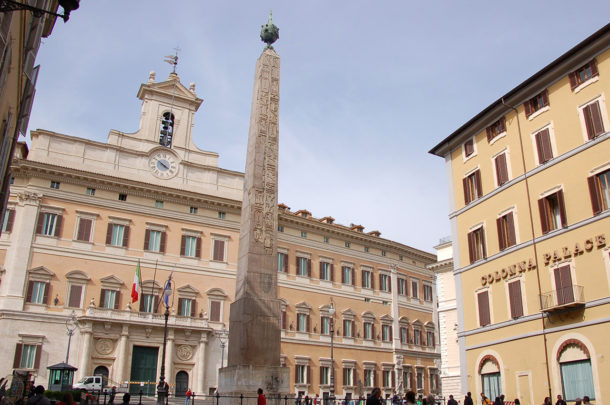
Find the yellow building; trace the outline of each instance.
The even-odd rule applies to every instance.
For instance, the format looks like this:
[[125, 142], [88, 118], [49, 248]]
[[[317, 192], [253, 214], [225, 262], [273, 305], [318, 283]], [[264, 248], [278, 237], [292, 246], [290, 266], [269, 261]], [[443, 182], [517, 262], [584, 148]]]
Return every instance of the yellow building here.
[[[174, 284], [165, 369], [173, 393], [184, 394], [188, 386], [198, 394], [213, 393], [226, 349], [221, 345], [220, 332], [229, 325], [229, 306], [235, 294], [243, 173], [218, 168], [218, 154], [197, 149], [193, 141], [194, 116], [203, 101], [195, 93], [195, 85], [183, 86], [175, 73], [159, 83], [152, 72], [148, 81], [139, 88], [138, 97], [143, 101], [140, 128], [134, 134], [111, 130], [106, 144], [40, 129], [32, 132], [31, 148], [20, 145], [12, 170], [14, 180], [0, 243], [0, 261], [4, 266], [0, 287], [0, 335], [4, 349], [0, 355], [0, 376], [7, 376], [15, 369], [28, 369], [43, 383], [48, 380], [47, 366], [64, 361], [68, 342], [65, 325], [73, 310], [80, 325], [73, 338], [68, 361], [78, 367], [77, 377], [104, 373], [116, 386], [130, 380], [136, 393], [142, 381], [150, 394], [160, 373], [164, 318], [158, 306], [165, 282], [171, 273]], [[436, 344], [434, 273], [425, 266], [435, 262], [436, 256], [381, 237], [379, 231], [365, 232], [362, 225], [336, 225], [331, 217], [315, 218], [306, 210], [293, 211], [280, 204], [278, 250], [279, 296], [283, 301], [281, 359], [291, 370], [292, 392], [323, 396], [331, 387], [330, 327], [332, 318], [336, 395], [363, 395], [377, 384], [388, 394], [412, 388], [422, 393], [438, 392], [439, 353]], [[139, 300], [132, 305], [131, 290], [137, 265], [143, 280]]]
[[610, 367], [604, 361], [610, 350], [606, 340], [610, 330], [610, 247], [606, 241], [610, 227], [610, 137], [606, 91], [610, 91], [610, 25], [607, 25], [493, 103], [432, 149], [431, 153], [445, 158], [449, 178], [452, 233], [458, 308], [462, 386], [477, 395], [482, 392], [492, 399], [503, 393], [508, 401], [518, 397], [525, 404], [542, 403], [545, 396], [563, 395], [569, 402], [586, 395], [599, 404], [609, 397]]

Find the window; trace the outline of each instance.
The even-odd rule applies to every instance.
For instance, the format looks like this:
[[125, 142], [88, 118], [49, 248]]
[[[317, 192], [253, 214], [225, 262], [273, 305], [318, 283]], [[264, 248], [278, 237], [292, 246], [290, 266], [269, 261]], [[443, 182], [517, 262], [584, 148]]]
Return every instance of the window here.
[[589, 140], [593, 139], [598, 136], [604, 133], [605, 131], [603, 123], [601, 109], [600, 110], [599, 99], [594, 102], [589, 104], [582, 108], [582, 112], [585, 124], [587, 135]]
[[[492, 362], [488, 360], [484, 366], [482, 367], [481, 374], [482, 390], [487, 398], [495, 398], [501, 395], [501, 375], [499, 369], [496, 365], [491, 366]], [[490, 371], [484, 372], [489, 366]]]
[[468, 233], [468, 243], [469, 251], [470, 263], [486, 258], [486, 253], [484, 231], [482, 226]]
[[325, 243], [329, 243], [329, 237], [325, 236], [323, 238], [323, 242]]
[[502, 118], [495, 122], [491, 125], [486, 128], [487, 138], [488, 142], [490, 142], [495, 138], [500, 135], [506, 132], [506, 128], [505, 117], [502, 117]]
[[545, 129], [534, 134], [536, 146], [538, 159], [539, 164], [543, 164], [553, 158], [553, 154], [551, 142], [550, 133], [548, 128]]
[[310, 328], [310, 324], [309, 315], [301, 313], [297, 313], [297, 331], [300, 332], [309, 332]]
[[414, 334], [413, 338], [413, 343], [416, 345], [421, 345], [422, 341], [421, 329], [414, 329], [413, 334]]
[[163, 208], [164, 204], [164, 202], [160, 200], [156, 200], [155, 203], [155, 208], [161, 208], [159, 209]]
[[475, 150], [474, 147], [474, 141], [472, 137], [471, 139], [467, 140], [463, 145], [464, 156], [467, 158], [474, 154]]
[[166, 232], [158, 230], [150, 229], [146, 229], [145, 233], [144, 246], [144, 250], [153, 252], [165, 253], [166, 237]]
[[411, 289], [412, 297], [416, 299], [420, 298], [419, 297], [419, 284], [417, 280], [412, 280], [411, 283]]
[[485, 326], [491, 323], [490, 317], [489, 296], [488, 291], [484, 291], [477, 294], [478, 305], [479, 321], [479, 326]]
[[508, 172], [506, 153], [502, 153], [495, 157], [494, 160], [496, 175], [497, 186], [499, 187], [506, 183], [509, 179]]
[[192, 206], [190, 207], [189, 208], [189, 213], [192, 214], [197, 214], [198, 212], [198, 207]]
[[381, 251], [381, 256], [385, 257], [386, 255], [386, 251], [384, 250]]
[[70, 285], [68, 299], [68, 307], [75, 308], [80, 308], [82, 305], [82, 298], [83, 286], [81, 285]]
[[572, 90], [594, 77], [598, 75], [598, 71], [595, 59], [593, 59], [583, 66], [572, 72], [569, 75], [570, 82]]
[[516, 239], [513, 212], [510, 212], [496, 219], [499, 243], [499, 247], [500, 251], [505, 249], [516, 244]]
[[182, 235], [181, 240], [181, 256], [188, 257], [201, 258], [201, 237], [190, 235]]
[[225, 250], [226, 252], [226, 246], [225, 240], [219, 239], [213, 239], [212, 244], [213, 250], [212, 259], [213, 261], [224, 262], [226, 261], [225, 254], [226, 256]]
[[209, 317], [210, 321], [220, 322], [221, 320], [221, 302], [219, 301], [212, 301], [214, 300], [210, 301], [210, 312]]
[[409, 331], [407, 327], [400, 327], [400, 339], [402, 344], [408, 344], [409, 342]]
[[401, 295], [405, 296], [406, 294], [406, 280], [403, 278], [398, 278], [398, 294]]
[[311, 259], [304, 257], [297, 257], [296, 260], [297, 272], [295, 273], [299, 276], [307, 277], [311, 277]]
[[121, 193], [119, 193], [118, 196], [118, 200], [121, 201], [126, 201], [127, 199], [127, 194]]
[[96, 189], [88, 187], [86, 189], [86, 195], [94, 196], [95, 194]]
[[610, 168], [598, 174], [592, 176], [588, 178], [588, 183], [593, 212], [594, 216], [610, 208]]
[[572, 282], [570, 265], [566, 265], [554, 269], [554, 274], [556, 290], [557, 304], [559, 306], [570, 303], [574, 302], [574, 290]]
[[79, 241], [90, 242], [93, 224], [93, 219], [90, 218], [78, 217], [76, 235], [75, 239]]
[[295, 382], [298, 384], [307, 384], [307, 376], [308, 372], [307, 370], [308, 366], [306, 365], [297, 364], [296, 366], [295, 364]]
[[36, 233], [47, 236], [52, 236], [59, 237], [61, 229], [62, 221], [62, 216], [59, 214], [47, 212], [41, 212], [39, 215], [37, 225], [37, 229]]
[[172, 143], [173, 134], [174, 126], [174, 118], [175, 118], [173, 114], [169, 112], [165, 112], [162, 117], [161, 122], [159, 144], [162, 146], [171, 147]]
[[563, 194], [563, 189], [538, 200], [541, 221], [542, 233], [545, 234], [551, 231], [567, 226], [566, 215]]
[[345, 247], [348, 248], [350, 248], [351, 245], [349, 241], [348, 243], [347, 240], [345, 243]]
[[431, 302], [433, 301], [433, 293], [432, 286], [424, 284], [423, 287], [424, 297], [424, 301]]
[[278, 252], [278, 272], [282, 272], [286, 273], [287, 272], [288, 260], [288, 254], [282, 252]]
[[526, 117], [530, 117], [534, 113], [541, 110], [545, 107], [549, 106], [548, 91], [545, 89], [544, 91], [538, 94], [524, 103]]
[[15, 214], [15, 210], [13, 209], [6, 209], [2, 224], [2, 233], [8, 233], [12, 232], [12, 230], [14, 222]]
[[521, 288], [521, 284], [520, 279], [512, 282], [508, 283], [509, 296], [511, 315], [513, 319], [523, 316], [523, 310]]
[[382, 341], [386, 342], [390, 342], [392, 339], [392, 326], [390, 325], [382, 325]]
[[55, 189], [59, 189], [60, 187], [60, 182], [55, 181], [51, 181], [50, 184], [50, 188]]
[[38, 281], [29, 281], [26, 302], [37, 304], [48, 304], [48, 295], [50, 283], [46, 282]]
[[102, 289], [100, 297], [100, 307], [108, 309], [119, 309], [120, 291], [108, 289]]
[[370, 369], [365, 369], [364, 372], [364, 386], [367, 387], [373, 387], [375, 383], [374, 380], [374, 370]]
[[301, 231], [301, 237], [303, 238], [307, 238], [307, 232], [305, 231]]
[[112, 223], [108, 224], [106, 239], [106, 244], [108, 245], [120, 247], [127, 247], [129, 238], [129, 226], [124, 224]]
[[321, 366], [320, 369], [320, 385], [329, 385], [330, 383], [330, 367], [325, 366]]
[[353, 368], [351, 368], [347, 367], [343, 369], [343, 385], [346, 386], [353, 386], [353, 375], [354, 371]]
[[416, 374], [416, 386], [418, 390], [423, 390], [423, 373], [419, 368]]
[[391, 374], [392, 376], [391, 370], [384, 370], [382, 371], [383, 381], [383, 387], [391, 387], [392, 385], [392, 381]]
[[152, 313], [156, 312], [158, 305], [158, 299], [157, 295], [151, 294], [144, 294], [142, 295], [142, 299], [140, 302], [140, 312], [143, 312]]
[[577, 398], [581, 398], [586, 395], [593, 401], [595, 398], [595, 393], [591, 363], [590, 359], [560, 363], [561, 374], [564, 397], [565, 401], [573, 401]]
[[38, 369], [40, 363], [41, 351], [41, 345], [28, 344], [18, 343], [16, 347], [15, 357], [13, 368], [30, 369]]
[[221, 219], [226, 219], [226, 212], [220, 212], [219, 210], [218, 214], [218, 218]]
[[194, 317], [196, 312], [195, 305], [196, 304], [194, 299], [186, 298], [179, 298], [178, 307], [178, 315], [182, 316], [193, 317]]
[[364, 252], [367, 252], [368, 254], [369, 250], [369, 247], [365, 246], [364, 248]]
[[286, 309], [284, 306], [281, 311], [281, 328], [282, 330], [286, 330], [287, 326], [287, 318]]
[[363, 326], [364, 339], [370, 340], [374, 339], [374, 324], [371, 322], [365, 322], [364, 321]]
[[343, 336], [346, 337], [353, 337], [353, 321], [351, 320], [343, 320]]
[[365, 288], [372, 288], [372, 272], [368, 270], [362, 270], [361, 274], [362, 280], [362, 287]]
[[464, 196], [466, 205], [473, 201], [482, 196], [482, 186], [481, 181], [480, 170], [477, 170], [472, 173], [463, 179]]
[[352, 267], [348, 266], [342, 266], [342, 283], [348, 285], [353, 285], [354, 283], [354, 279], [353, 274], [354, 276], [354, 270]]
[[282, 225], [278, 225], [278, 232], [284, 232], [284, 226]]
[[333, 265], [332, 263], [324, 262], [320, 261], [320, 271], [319, 278], [320, 280], [331, 281], [332, 279]]
[[431, 347], [435, 347], [435, 341], [434, 332], [430, 331], [427, 331], [426, 334], [427, 342], [427, 346]]
[[379, 274], [379, 282], [380, 280], [379, 287], [380, 291], [390, 292], [391, 290], [390, 283], [390, 279], [388, 275], [386, 274]]
[[321, 334], [326, 335], [330, 335], [330, 318], [327, 316], [322, 316], [321, 319]]

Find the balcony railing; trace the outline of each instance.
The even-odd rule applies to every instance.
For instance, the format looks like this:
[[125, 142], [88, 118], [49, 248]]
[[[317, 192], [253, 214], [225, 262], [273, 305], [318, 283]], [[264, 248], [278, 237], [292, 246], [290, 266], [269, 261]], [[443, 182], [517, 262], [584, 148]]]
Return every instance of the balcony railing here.
[[560, 289], [541, 294], [542, 311], [549, 312], [565, 308], [583, 306], [585, 303], [584, 290], [583, 286], [572, 285]]
[[[89, 318], [104, 321], [128, 322], [141, 323], [164, 326], [164, 314], [157, 314], [135, 311], [109, 309], [90, 306], [86, 309], [85, 316]], [[178, 316], [171, 314], [168, 319], [168, 325], [180, 327], [208, 328], [208, 320], [204, 318], [199, 318], [182, 316]]]

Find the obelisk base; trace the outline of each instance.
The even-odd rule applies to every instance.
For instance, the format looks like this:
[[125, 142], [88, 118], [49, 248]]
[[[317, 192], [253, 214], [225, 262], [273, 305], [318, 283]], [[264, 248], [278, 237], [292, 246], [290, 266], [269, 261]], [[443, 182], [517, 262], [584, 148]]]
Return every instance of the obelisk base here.
[[[290, 370], [288, 367], [276, 366], [260, 366], [245, 365], [241, 366], [229, 366], [219, 370], [219, 385], [218, 392], [221, 397], [226, 396], [234, 397], [233, 400], [223, 399], [223, 403], [240, 404], [240, 396], [256, 398], [258, 388], [262, 388], [267, 399], [268, 405], [279, 405], [283, 403], [285, 396], [290, 395], [290, 388], [289, 384], [290, 374]], [[252, 403], [251, 400], [246, 403]]]

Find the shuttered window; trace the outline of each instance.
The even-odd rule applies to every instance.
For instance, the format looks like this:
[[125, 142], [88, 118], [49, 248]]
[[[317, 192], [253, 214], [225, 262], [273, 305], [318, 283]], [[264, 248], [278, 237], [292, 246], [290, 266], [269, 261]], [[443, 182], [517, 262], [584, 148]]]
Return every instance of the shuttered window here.
[[570, 266], [568, 265], [554, 269], [554, 273], [556, 288], [557, 305], [562, 305], [574, 302], [574, 291], [571, 276]]
[[225, 240], [215, 239], [213, 241], [213, 260], [222, 262], [226, 261], [225, 256]]
[[220, 311], [221, 307], [221, 302], [217, 301], [211, 301], [210, 304], [210, 321], [220, 322], [221, 320], [221, 315]]
[[282, 272], [286, 273], [287, 272], [288, 260], [288, 256], [286, 253], [278, 252], [278, 272]]
[[74, 308], [80, 308], [81, 306], [81, 300], [83, 288], [83, 286], [79, 285], [71, 285], [70, 287], [69, 300], [68, 306]]
[[196, 312], [196, 301], [192, 299], [186, 298], [179, 298], [178, 303], [178, 307], [179, 315], [181, 316], [194, 317]]
[[304, 257], [296, 257], [296, 261], [297, 275], [305, 277], [310, 277], [311, 275], [311, 259]]
[[511, 313], [511, 317], [514, 319], [523, 316], [522, 294], [521, 291], [521, 282], [518, 280], [508, 284], [510, 305]]
[[471, 263], [486, 258], [486, 251], [484, 231], [483, 227], [479, 227], [468, 234], [468, 238], [469, 256]]
[[589, 104], [582, 109], [582, 112], [585, 123], [588, 139], [590, 140], [604, 133], [605, 131], [603, 124], [601, 110], [600, 111], [599, 101], [596, 101], [590, 104]]
[[573, 72], [572, 71], [569, 75], [570, 82], [572, 90], [573, 90], [581, 84], [598, 75], [598, 71], [596, 61], [597, 60], [593, 59]]
[[121, 247], [127, 247], [128, 245], [130, 227], [122, 224], [109, 223], [107, 227], [106, 242], [107, 245]]
[[504, 184], [509, 181], [507, 162], [506, 155], [507, 154], [503, 153], [495, 157], [494, 161], [496, 172], [496, 177], [498, 188]]
[[18, 343], [16, 346], [13, 368], [24, 369], [38, 369], [40, 365], [40, 361], [42, 350], [42, 345], [28, 344]]
[[144, 250], [161, 253], [165, 253], [166, 243], [166, 232], [157, 230], [146, 229], [145, 234], [144, 246]]
[[538, 200], [541, 223], [542, 233], [545, 234], [551, 231], [567, 226], [567, 221], [563, 193], [563, 189]]
[[464, 143], [464, 151], [465, 157], [467, 157], [471, 156], [474, 152], [474, 142], [472, 138], [470, 139]]
[[80, 217], [78, 221], [78, 227], [77, 231], [76, 240], [81, 241], [89, 242], [91, 237], [91, 232], [93, 221], [92, 219], [84, 218]]
[[50, 284], [51, 283], [39, 281], [28, 281], [28, 287], [26, 297], [26, 302], [37, 304], [48, 304], [48, 300]]
[[499, 243], [499, 249], [503, 250], [507, 248], [516, 244], [516, 239], [513, 212], [510, 212], [505, 215], [497, 219], [497, 227]]
[[547, 128], [535, 134], [535, 139], [539, 164], [543, 164], [553, 158], [553, 155], [551, 142], [549, 129]]
[[59, 237], [61, 232], [62, 224], [62, 215], [51, 213], [45, 212], [41, 212], [38, 217], [36, 233], [41, 235]]
[[503, 117], [500, 119], [490, 126], [489, 125], [486, 129], [487, 138], [488, 142], [490, 142], [496, 137], [505, 132], [506, 132], [506, 129], [505, 118]]
[[479, 319], [479, 326], [485, 326], [491, 323], [490, 319], [490, 315], [489, 296], [488, 291], [484, 291], [477, 294], [478, 305]]
[[463, 183], [465, 204], [468, 204], [473, 201], [479, 198], [483, 195], [482, 190], [482, 185], [481, 180], [480, 169], [475, 171], [463, 179]]
[[610, 207], [610, 169], [588, 178], [588, 183], [593, 212], [594, 216], [606, 210]]
[[524, 103], [525, 113], [527, 117], [528, 117], [537, 111], [549, 105], [548, 91], [544, 90]]
[[181, 240], [181, 256], [197, 258], [200, 258], [201, 254], [201, 238], [199, 237], [187, 235], [182, 235]]
[[15, 214], [15, 210], [13, 209], [7, 209], [4, 216], [2, 226], [2, 233], [8, 233], [12, 232], [12, 230], [14, 222]]
[[100, 306], [107, 309], [119, 309], [120, 297], [120, 291], [108, 289], [102, 289], [100, 295]]

